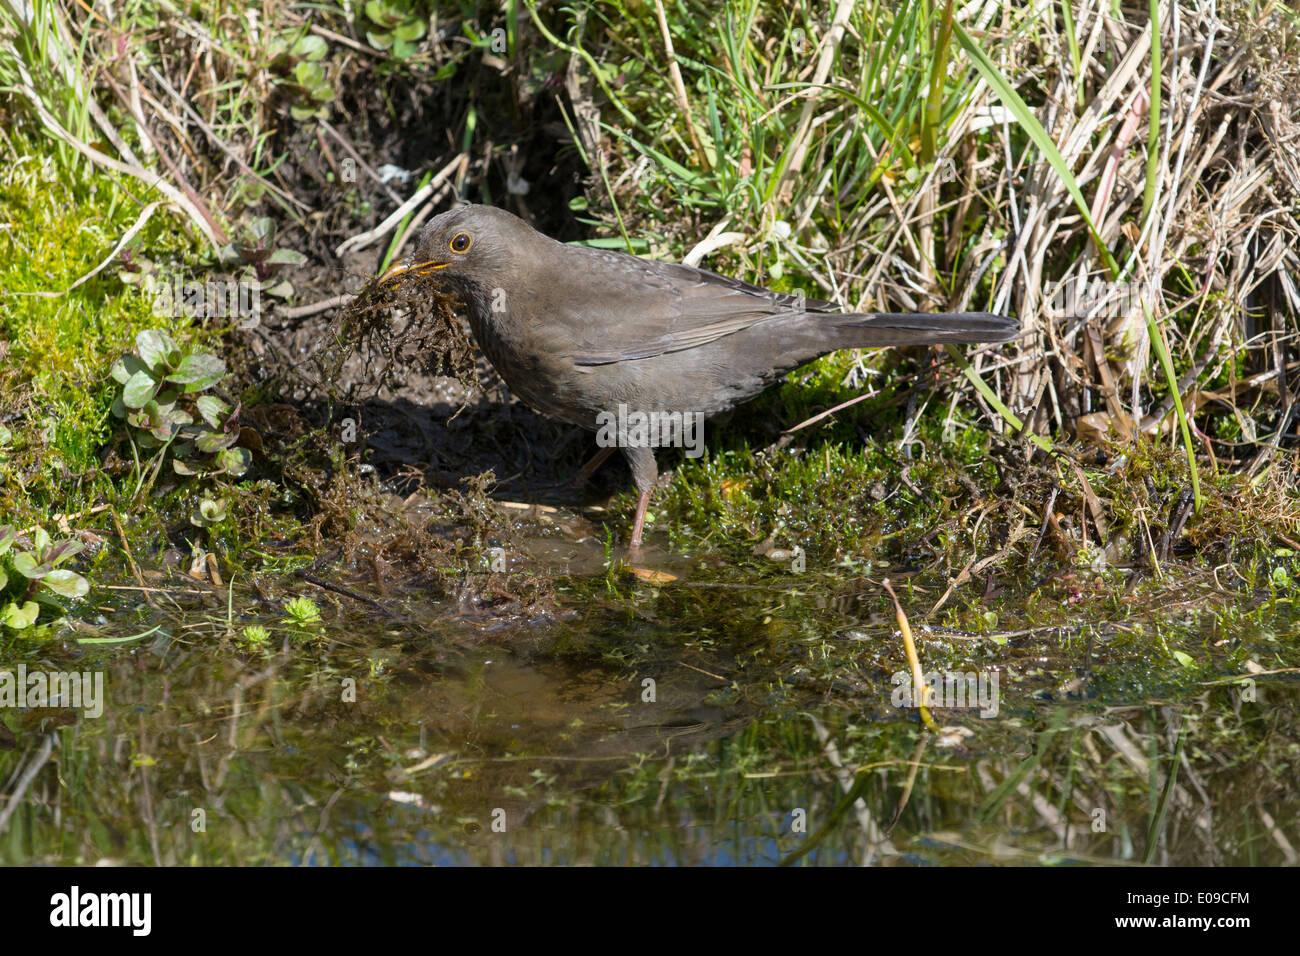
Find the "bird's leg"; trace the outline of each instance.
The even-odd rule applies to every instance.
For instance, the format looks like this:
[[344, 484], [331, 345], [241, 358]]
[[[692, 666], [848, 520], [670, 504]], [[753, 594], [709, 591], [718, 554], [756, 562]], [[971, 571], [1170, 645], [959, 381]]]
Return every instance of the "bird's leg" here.
[[641, 446], [626, 446], [622, 449], [628, 461], [637, 487], [640, 492], [636, 510], [631, 538], [629, 544], [629, 551], [634, 552], [640, 549], [642, 541], [642, 534], [647, 510], [657, 478], [657, 466], [652, 448]]
[[576, 473], [570, 483], [570, 488], [574, 491], [579, 491], [588, 483], [593, 475], [616, 450], [614, 446], [607, 446], [599, 449], [595, 455]]
[[631, 538], [629, 544], [629, 551], [634, 552], [640, 549], [641, 545], [643, 527], [648, 507], [653, 490], [646, 490], [640, 493], [636, 510]]

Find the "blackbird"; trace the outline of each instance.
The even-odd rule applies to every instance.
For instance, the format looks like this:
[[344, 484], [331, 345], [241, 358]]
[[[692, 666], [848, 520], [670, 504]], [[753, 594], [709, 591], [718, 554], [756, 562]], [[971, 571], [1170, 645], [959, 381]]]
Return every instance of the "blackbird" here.
[[[836, 349], [949, 343], [995, 343], [1012, 339], [1019, 330], [1016, 319], [988, 313], [841, 313], [829, 302], [776, 292], [692, 266], [648, 260], [619, 252], [559, 243], [502, 209], [468, 204], [436, 216], [423, 228], [414, 254], [382, 274], [381, 283], [405, 274], [435, 275], [463, 299], [475, 340], [511, 391], [538, 411], [597, 432], [603, 450], [586, 470], [592, 470], [618, 445], [627, 457], [639, 495], [629, 548], [640, 547], [646, 511], [657, 476], [654, 446], [680, 443], [670, 433], [654, 431], [654, 415], [662, 423], [701, 421], [753, 397], [794, 369]], [[650, 429], [636, 427], [651, 417]]]

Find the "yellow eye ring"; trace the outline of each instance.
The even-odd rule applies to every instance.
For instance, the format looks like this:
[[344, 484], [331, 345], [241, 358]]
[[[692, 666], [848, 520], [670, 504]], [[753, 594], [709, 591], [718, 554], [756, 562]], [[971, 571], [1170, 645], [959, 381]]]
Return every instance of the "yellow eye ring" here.
[[463, 232], [455, 235], [449, 242], [449, 247], [454, 253], [462, 254], [469, 250], [472, 240], [469, 234]]

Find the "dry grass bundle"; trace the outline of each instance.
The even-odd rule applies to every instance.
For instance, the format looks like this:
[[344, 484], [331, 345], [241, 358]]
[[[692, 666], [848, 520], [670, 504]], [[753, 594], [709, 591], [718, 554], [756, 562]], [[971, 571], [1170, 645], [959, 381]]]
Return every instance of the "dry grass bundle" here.
[[1213, 2], [1162, 4], [1159, 30], [1164, 56], [1153, 56], [1147, 8], [1130, 3], [1116, 19], [1105, 2], [1085, 2], [1075, 11], [1074, 30], [1025, 32], [999, 47], [1002, 71], [1043, 98], [1038, 114], [1081, 190], [1087, 188], [1097, 236], [1119, 265], [1119, 276], [1112, 275], [1063, 178], [1036, 149], [1016, 151], [1015, 121], [985, 95], [972, 102], [966, 121], [971, 129], [987, 123], [1015, 162], [995, 185], [1006, 190], [1002, 222], [990, 221], [985, 230], [1011, 229], [1017, 241], [998, 283], [995, 306], [1020, 314], [1030, 335], [1006, 386], [1013, 406], [1025, 410], [1041, 431], [1054, 426], [1087, 439], [1171, 430], [1175, 397], [1162, 387], [1143, 304], [1155, 314], [1155, 329], [1182, 372], [1176, 387], [1198, 441], [1209, 456], [1253, 473], [1266, 464], [1292, 426], [1296, 407], [1295, 365], [1300, 296], [1297, 292], [1300, 170], [1293, 155], [1300, 127], [1300, 68], [1294, 57], [1270, 59], [1266, 38], [1295, 23], [1281, 7], [1240, 4], [1217, 13]]

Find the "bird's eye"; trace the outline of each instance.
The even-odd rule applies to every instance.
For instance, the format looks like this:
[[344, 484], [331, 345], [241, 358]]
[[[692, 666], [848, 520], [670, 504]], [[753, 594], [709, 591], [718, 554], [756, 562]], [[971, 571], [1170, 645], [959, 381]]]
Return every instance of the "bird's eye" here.
[[472, 240], [468, 234], [463, 232], [455, 235], [451, 240], [449, 246], [452, 251], [458, 253], [464, 253], [470, 248]]

